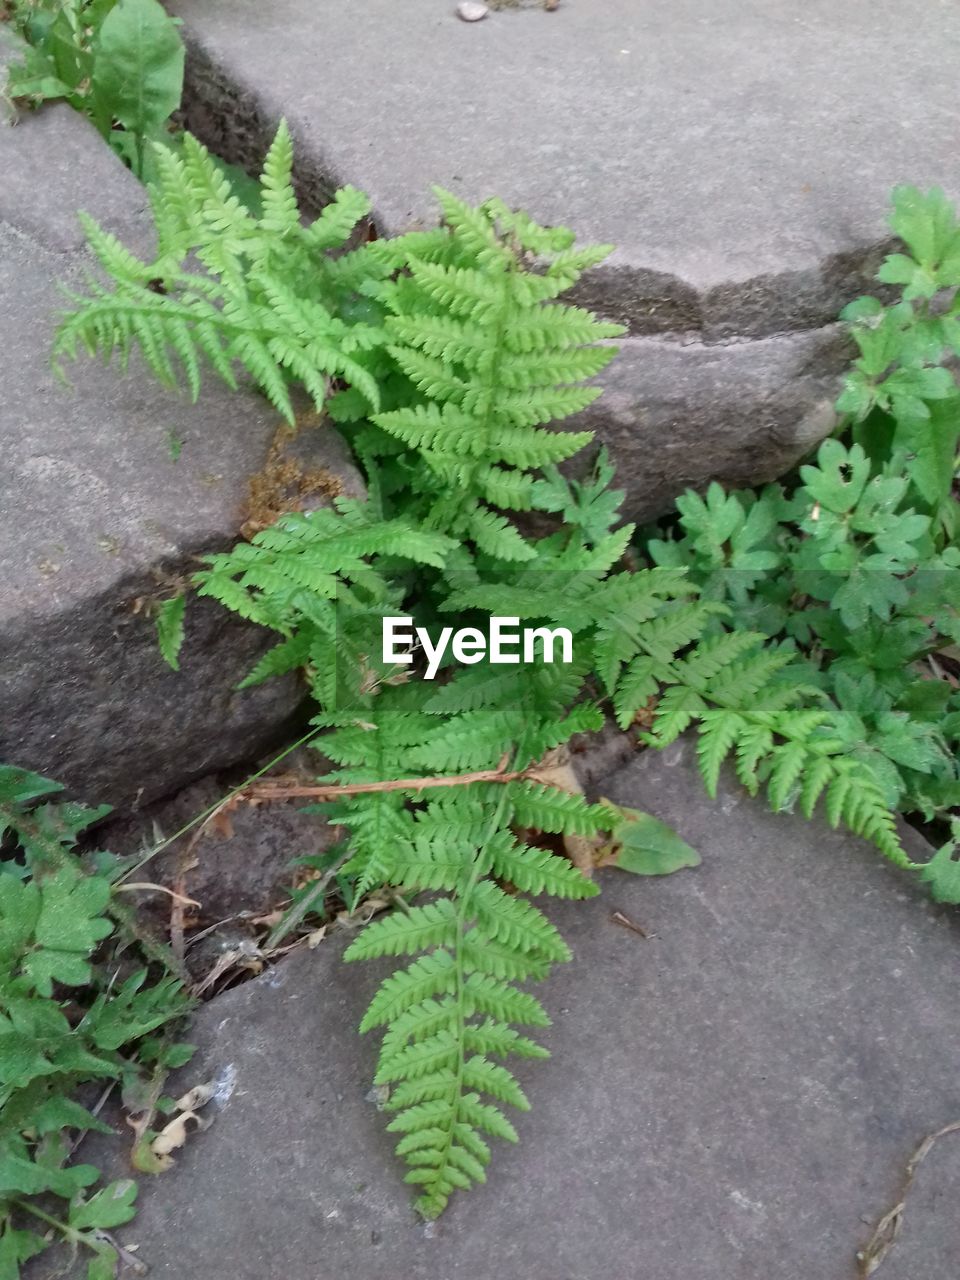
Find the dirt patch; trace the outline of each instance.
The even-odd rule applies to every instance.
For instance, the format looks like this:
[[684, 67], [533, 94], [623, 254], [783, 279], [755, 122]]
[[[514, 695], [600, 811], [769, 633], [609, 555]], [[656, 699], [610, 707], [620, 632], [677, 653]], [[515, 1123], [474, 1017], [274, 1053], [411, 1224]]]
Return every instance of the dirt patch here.
[[287, 513], [309, 511], [325, 505], [343, 491], [343, 480], [326, 466], [313, 464], [310, 457], [312, 441], [317, 439], [324, 421], [321, 415], [313, 411], [297, 416], [295, 429], [282, 422], [273, 438], [263, 467], [250, 478], [246, 519], [241, 527], [242, 536], [248, 539], [276, 522], [279, 517]]

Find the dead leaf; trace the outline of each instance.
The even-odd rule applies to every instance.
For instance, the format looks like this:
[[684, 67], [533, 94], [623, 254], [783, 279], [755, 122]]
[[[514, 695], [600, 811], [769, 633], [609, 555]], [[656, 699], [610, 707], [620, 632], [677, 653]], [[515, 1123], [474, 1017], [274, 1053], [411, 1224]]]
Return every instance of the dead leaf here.
[[353, 912], [341, 911], [337, 914], [336, 922], [339, 927], [354, 929], [364, 926], [377, 914], [393, 905], [392, 899], [379, 895], [373, 895], [363, 900]]
[[632, 725], [645, 730], [651, 729], [655, 720], [659, 702], [658, 695], [651, 695], [643, 706], [637, 709], [633, 718]]
[[535, 781], [575, 795], [583, 795], [583, 788], [565, 749], [555, 749], [547, 754], [533, 769], [529, 770], [527, 776]]
[[279, 924], [285, 914], [285, 910], [278, 908], [264, 914], [250, 917], [250, 924], [272, 928]]
[[611, 913], [610, 918], [611, 922], [633, 931], [646, 940], [649, 936], [645, 929], [634, 921], [622, 911], [616, 910]]
[[202, 1131], [210, 1127], [215, 1117], [204, 1118], [191, 1111], [184, 1111], [172, 1119], [153, 1140], [150, 1145], [151, 1153], [162, 1163], [169, 1160], [165, 1167], [172, 1164], [171, 1153], [184, 1145], [191, 1133]]
[[309, 950], [313, 950], [322, 942], [326, 935], [328, 926], [324, 924], [309, 934], [306, 939], [306, 943]]
[[225, 840], [231, 839], [234, 834], [234, 830], [232, 816], [228, 807], [224, 807], [216, 811], [209, 821], [209, 829]]
[[227, 972], [235, 966], [246, 969], [258, 975], [264, 968], [264, 956], [252, 942], [246, 941], [240, 946], [230, 950], [221, 955], [210, 972], [193, 989], [193, 994], [198, 997], [211, 988]]
[[562, 839], [563, 848], [572, 863], [586, 878], [591, 878], [597, 863], [598, 844], [595, 839], [581, 835], [571, 834], [565, 834]]
[[214, 1080], [203, 1084], [195, 1086], [177, 1099], [174, 1105], [178, 1111], [194, 1111], [203, 1107], [216, 1095], [217, 1085]]

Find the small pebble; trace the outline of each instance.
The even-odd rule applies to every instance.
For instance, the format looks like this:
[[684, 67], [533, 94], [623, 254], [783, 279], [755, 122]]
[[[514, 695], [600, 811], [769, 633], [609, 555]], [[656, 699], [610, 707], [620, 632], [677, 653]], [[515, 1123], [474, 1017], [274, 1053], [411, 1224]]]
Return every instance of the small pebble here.
[[486, 17], [489, 12], [488, 6], [484, 3], [480, 3], [479, 0], [461, 0], [457, 7], [456, 13], [464, 22], [476, 22]]

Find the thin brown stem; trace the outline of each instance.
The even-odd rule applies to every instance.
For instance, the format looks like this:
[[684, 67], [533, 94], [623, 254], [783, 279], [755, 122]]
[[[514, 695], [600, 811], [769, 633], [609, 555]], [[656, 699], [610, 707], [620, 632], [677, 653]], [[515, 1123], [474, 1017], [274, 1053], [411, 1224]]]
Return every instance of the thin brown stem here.
[[536, 769], [507, 771], [502, 763], [495, 769], [460, 774], [421, 777], [352, 784], [307, 785], [283, 782], [272, 784], [268, 781], [255, 784], [239, 794], [236, 798], [242, 800], [283, 800], [295, 798], [309, 798], [319, 800], [334, 800], [341, 797], [370, 793], [404, 790], [420, 791], [430, 788], [455, 787], [481, 782], [507, 783], [536, 777]]

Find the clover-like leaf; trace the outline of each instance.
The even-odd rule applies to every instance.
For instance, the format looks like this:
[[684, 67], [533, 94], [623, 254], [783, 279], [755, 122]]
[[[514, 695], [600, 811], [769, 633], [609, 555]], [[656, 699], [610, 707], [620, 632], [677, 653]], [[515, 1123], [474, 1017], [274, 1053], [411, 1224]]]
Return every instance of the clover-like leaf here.
[[135, 1214], [134, 1202], [137, 1195], [137, 1185], [133, 1179], [122, 1179], [109, 1184], [82, 1203], [71, 1208], [69, 1223], [76, 1230], [91, 1228], [107, 1229], [121, 1225], [131, 1219]]
[[960, 905], [960, 861], [957, 856], [960, 852], [960, 820], [954, 819], [952, 826], [952, 838], [939, 848], [932, 858], [924, 865], [919, 874], [921, 879], [929, 885], [932, 897], [938, 902], [954, 905]]
[[53, 980], [69, 985], [83, 985], [90, 977], [89, 956], [98, 942], [111, 933], [112, 925], [102, 914], [110, 895], [109, 883], [100, 877], [86, 876], [70, 867], [64, 867], [54, 876], [40, 882], [40, 908], [34, 929], [34, 948], [25, 959], [23, 969], [41, 995], [50, 996]]
[[870, 464], [861, 446], [853, 445], [848, 451], [839, 440], [829, 439], [820, 447], [816, 466], [810, 465], [801, 468], [801, 475], [809, 495], [824, 508], [837, 514], [843, 514], [853, 509], [859, 500], [870, 475]]

